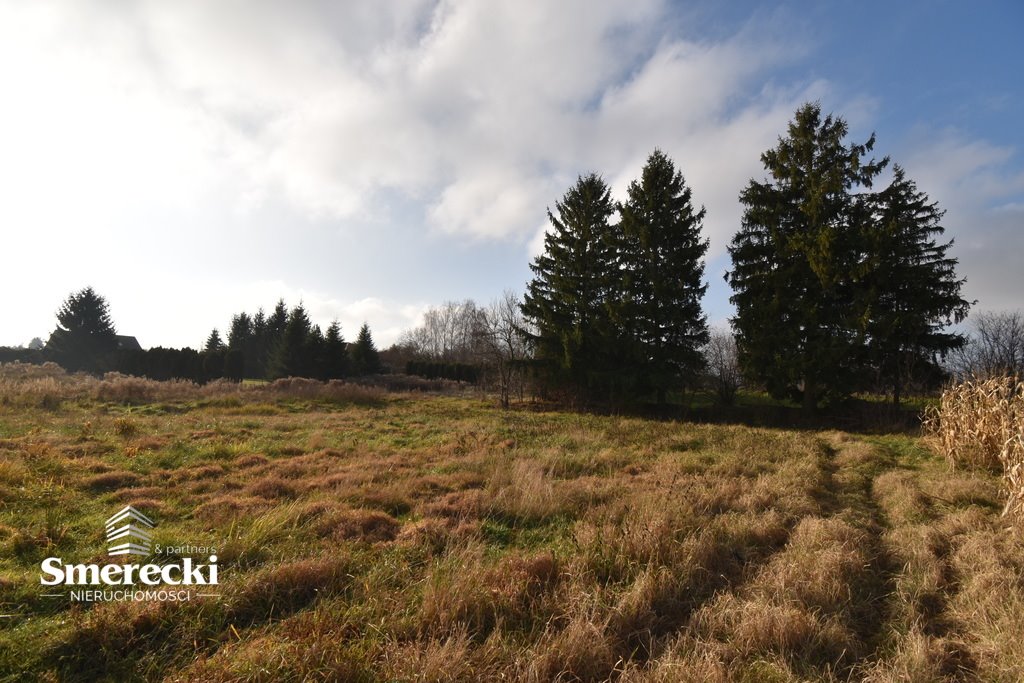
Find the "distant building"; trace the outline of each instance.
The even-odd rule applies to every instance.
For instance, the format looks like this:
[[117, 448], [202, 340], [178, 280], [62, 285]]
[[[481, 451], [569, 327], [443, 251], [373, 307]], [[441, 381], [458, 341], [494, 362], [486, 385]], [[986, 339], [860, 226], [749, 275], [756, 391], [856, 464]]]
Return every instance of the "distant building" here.
[[136, 351], [136, 350], [141, 351], [142, 348], [135, 336], [116, 335], [117, 350]]

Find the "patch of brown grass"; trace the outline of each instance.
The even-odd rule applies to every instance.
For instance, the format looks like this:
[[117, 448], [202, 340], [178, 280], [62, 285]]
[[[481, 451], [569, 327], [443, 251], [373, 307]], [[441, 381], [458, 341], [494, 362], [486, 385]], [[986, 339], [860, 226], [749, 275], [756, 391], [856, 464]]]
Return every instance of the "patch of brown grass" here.
[[102, 402], [135, 405], [166, 401], [181, 401], [206, 398], [213, 398], [236, 403], [286, 399], [320, 400], [333, 403], [371, 406], [381, 404], [387, 397], [385, 388], [334, 380], [327, 382], [301, 378], [287, 378], [260, 385], [243, 385], [225, 380], [217, 380], [201, 386], [189, 381], [179, 380], [159, 381], [109, 372], [100, 379], [84, 374], [69, 374], [51, 362], [40, 366], [18, 363], [0, 364], [0, 403], [28, 406], [54, 410], [65, 400], [90, 399]]
[[468, 489], [448, 493], [420, 504], [417, 508], [424, 517], [439, 517], [452, 520], [473, 520], [481, 518], [487, 499], [485, 493], [477, 489]]
[[480, 541], [480, 525], [467, 522], [454, 522], [432, 518], [428, 518], [404, 524], [396, 538], [398, 542], [425, 549], [431, 555], [439, 554], [454, 547]]
[[269, 462], [269, 459], [265, 456], [259, 454], [252, 453], [248, 454], [242, 455], [235, 459], [235, 463], [238, 467], [245, 468], [255, 467], [263, 465]]
[[512, 625], [541, 618], [545, 611], [543, 605], [559, 578], [559, 565], [552, 555], [544, 553], [529, 557], [512, 556], [498, 563], [488, 560], [480, 543], [472, 543], [453, 549], [434, 561], [426, 576], [419, 616], [421, 631], [433, 637], [450, 635], [464, 629], [475, 639], [483, 639], [500, 624]]
[[549, 680], [594, 681], [608, 680], [621, 660], [614, 642], [606, 633], [605, 617], [595, 608], [583, 606], [574, 610], [564, 625], [546, 629], [538, 643], [531, 653], [523, 673], [526, 680], [545, 681]]
[[748, 661], [763, 656], [775, 656], [802, 661], [823, 668], [851, 665], [866, 649], [858, 634], [866, 630], [868, 615], [861, 612], [865, 601], [870, 601], [876, 578], [871, 570], [864, 532], [839, 519], [806, 518], [798, 524], [785, 548], [773, 557], [749, 584], [737, 593], [723, 595], [700, 609], [694, 616], [691, 627], [695, 638], [715, 642], [726, 660], [738, 658]]
[[245, 492], [250, 495], [267, 499], [293, 498], [296, 494], [296, 488], [294, 484], [278, 476], [273, 475], [269, 475], [256, 480], [244, 488]]
[[376, 510], [354, 509], [356, 510], [340, 510], [321, 516], [314, 524], [315, 533], [322, 537], [330, 537], [338, 540], [367, 542], [371, 543], [393, 541], [398, 534], [401, 523], [386, 513]]
[[400, 516], [408, 513], [412, 508], [411, 502], [400, 486], [392, 485], [380, 488], [370, 487], [364, 487], [348, 493], [346, 497], [353, 505], [382, 511], [395, 516]]
[[383, 653], [382, 658], [383, 677], [388, 680], [405, 681], [415, 681], [425, 683], [445, 683], [459, 681], [476, 681], [489, 677], [474, 655], [475, 646], [464, 627], [445, 637], [394, 644]]
[[215, 464], [193, 466], [179, 470], [174, 474], [188, 480], [201, 480], [218, 478], [224, 475], [227, 470], [223, 465]]
[[876, 662], [862, 672], [860, 679], [866, 683], [930, 683], [934, 681], [974, 680], [973, 665], [965, 643], [954, 639], [925, 634], [916, 625], [899, 642], [896, 649], [890, 656]]
[[559, 481], [552, 477], [539, 462], [529, 459], [501, 458], [494, 461], [493, 470], [487, 480], [486, 491], [489, 497], [488, 512], [502, 517], [529, 522], [537, 522], [561, 515], [573, 515], [580, 509], [582, 502], [579, 498], [577, 489], [568, 482]]
[[29, 470], [20, 462], [13, 460], [0, 460], [0, 484], [12, 486], [20, 486], [30, 474]]
[[84, 484], [87, 489], [98, 492], [115, 490], [135, 486], [141, 481], [141, 477], [135, 473], [127, 471], [113, 471], [96, 475], [85, 480]]
[[204, 502], [194, 509], [193, 516], [214, 526], [226, 526], [257, 511], [265, 510], [269, 504], [266, 499], [249, 497], [243, 498], [233, 495], [223, 495]]
[[160, 487], [152, 486], [145, 486], [141, 487], [130, 487], [116, 490], [111, 496], [114, 500], [121, 502], [128, 503], [132, 500], [140, 500], [144, 499], [159, 500], [163, 498], [166, 494], [166, 490]]
[[231, 622], [248, 626], [255, 623], [285, 616], [305, 607], [317, 599], [335, 594], [345, 589], [351, 581], [351, 559], [346, 553], [335, 553], [328, 557], [304, 559], [268, 567], [260, 571], [225, 597], [225, 611]]
[[194, 383], [180, 380], [158, 381], [111, 372], [105, 374], [103, 378], [91, 387], [92, 397], [101, 402], [132, 404], [152, 403], [158, 400], [182, 400], [195, 396], [199, 391], [199, 387]]
[[1024, 541], [1019, 534], [1007, 534], [1003, 529], [974, 527], [959, 539], [950, 557], [952, 569], [959, 582], [959, 590], [950, 597], [950, 611], [972, 636], [972, 650], [981, 680], [1008, 681], [1024, 680], [1024, 597]]

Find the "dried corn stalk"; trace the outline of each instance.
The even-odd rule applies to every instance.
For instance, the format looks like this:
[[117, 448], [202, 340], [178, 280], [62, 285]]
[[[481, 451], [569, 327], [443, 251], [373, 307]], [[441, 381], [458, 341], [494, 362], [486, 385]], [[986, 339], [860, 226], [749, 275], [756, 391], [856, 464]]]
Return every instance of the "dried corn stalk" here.
[[966, 380], [943, 391], [939, 406], [928, 411], [924, 423], [927, 432], [953, 467], [980, 468], [1002, 472], [1008, 499], [1003, 514], [1024, 513], [1024, 382], [1008, 377]]

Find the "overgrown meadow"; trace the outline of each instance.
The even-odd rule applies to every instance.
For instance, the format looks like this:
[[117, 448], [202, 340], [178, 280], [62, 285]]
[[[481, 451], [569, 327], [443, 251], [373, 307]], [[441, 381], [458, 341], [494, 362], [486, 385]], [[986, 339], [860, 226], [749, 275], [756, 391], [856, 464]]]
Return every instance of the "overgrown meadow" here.
[[[343, 681], [553, 680], [586, 681], [1023, 680], [1024, 661], [1024, 537], [1005, 519], [997, 475], [953, 470], [916, 435], [868, 435], [702, 424], [556, 412], [531, 404], [504, 411], [485, 398], [300, 382], [252, 387], [210, 387], [125, 380], [18, 377], [0, 381], [0, 614], [0, 680]], [[42, 596], [39, 563], [52, 555], [72, 562], [107, 562], [103, 520], [128, 503], [156, 519], [156, 543], [216, 546], [220, 569], [219, 597], [181, 602], [124, 602], [88, 605]]]

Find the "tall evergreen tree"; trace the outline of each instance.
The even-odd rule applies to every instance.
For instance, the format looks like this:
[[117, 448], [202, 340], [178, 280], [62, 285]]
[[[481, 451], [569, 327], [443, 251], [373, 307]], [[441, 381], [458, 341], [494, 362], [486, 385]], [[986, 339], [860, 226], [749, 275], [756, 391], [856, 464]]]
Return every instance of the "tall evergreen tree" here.
[[871, 222], [863, 243], [869, 248], [864, 292], [866, 308], [865, 317], [869, 360], [892, 391], [893, 403], [898, 406], [905, 386], [918, 369], [930, 365], [935, 356], [963, 346], [966, 340], [963, 335], [944, 331], [947, 326], [966, 319], [971, 304], [961, 297], [961, 288], [965, 281], [956, 277], [957, 260], [946, 256], [952, 242], [939, 242], [945, 230], [941, 224], [943, 213], [906, 175], [900, 165], [893, 168], [893, 179], [888, 187], [870, 197]]
[[247, 369], [251, 372], [255, 370], [255, 366], [247, 366], [247, 359], [252, 356], [256, 340], [253, 325], [253, 318], [246, 313], [243, 312], [232, 317], [231, 325], [229, 329], [227, 346], [228, 350], [225, 360], [224, 375], [229, 378], [237, 381], [242, 379]]
[[853, 191], [868, 187], [889, 160], [864, 159], [874, 146], [874, 135], [864, 144], [846, 144], [847, 124], [840, 118], [822, 117], [819, 103], [802, 105], [778, 145], [760, 156], [770, 178], [763, 182], [751, 181], [739, 197], [744, 207], [742, 226], [729, 247], [734, 267], [725, 277], [733, 287], [736, 312], [733, 322], [745, 375], [764, 383], [774, 396], [801, 393], [805, 410], [812, 411], [822, 397], [845, 396], [855, 384], [864, 344], [857, 281], [863, 270], [861, 236], [866, 213]]
[[289, 313], [283, 299], [279, 299], [272, 313], [267, 319], [267, 327], [268, 333], [273, 340], [283, 334], [289, 319]]
[[109, 311], [108, 303], [89, 286], [68, 296], [57, 313], [58, 325], [48, 340], [45, 350], [48, 356], [69, 371], [84, 370], [98, 373], [110, 366], [111, 357], [117, 348], [116, 332]]
[[307, 336], [303, 367], [303, 376], [324, 380], [328, 379], [326, 372], [326, 341], [323, 333], [318, 325], [312, 325]]
[[304, 308], [300, 302], [288, 315], [286, 324], [271, 357], [270, 368], [270, 375], [274, 378], [279, 378], [291, 376], [309, 376], [308, 350], [308, 341], [311, 330], [311, 324]]
[[204, 347], [204, 351], [209, 352], [215, 352], [225, 350], [226, 347], [222, 340], [217, 328], [214, 328], [211, 332], [206, 341]]
[[208, 337], [201, 352], [203, 381], [213, 380], [222, 377], [224, 373], [225, 358], [227, 349], [221, 337], [217, 328], [214, 328]]
[[355, 373], [361, 375], [374, 374], [380, 372], [381, 364], [378, 351], [374, 344], [369, 326], [364, 322], [352, 347], [350, 354]]
[[618, 291], [612, 306], [616, 321], [629, 343], [632, 371], [638, 375], [639, 387], [655, 389], [659, 404], [665, 404], [667, 390], [680, 387], [696, 378], [703, 365], [701, 349], [708, 341], [707, 325], [700, 301], [707, 287], [702, 281], [704, 269], [703, 258], [710, 244], [701, 234], [705, 209], [693, 207], [691, 190], [671, 160], [658, 149], [649, 156], [639, 180], [628, 185], [628, 201], [620, 206], [621, 220], [618, 261]]
[[524, 316], [536, 332], [531, 335], [536, 359], [550, 380], [569, 388], [582, 400], [590, 400], [607, 391], [609, 383], [608, 369], [612, 368], [615, 336], [608, 310], [609, 297], [615, 277], [614, 247], [610, 219], [615, 210], [608, 186], [596, 173], [579, 178], [556, 205], [555, 211], [548, 211], [551, 228], [545, 236], [545, 250], [531, 265], [534, 276], [527, 288], [522, 309]]
[[326, 379], [338, 379], [343, 377], [347, 374], [349, 361], [346, 343], [342, 335], [339, 322], [335, 319], [328, 328], [324, 342], [324, 373]]
[[267, 360], [269, 356], [268, 327], [266, 316], [264, 311], [261, 307], [252, 318], [252, 337], [251, 346], [244, 350], [245, 356], [245, 366], [250, 377], [267, 378]]
[[252, 319], [247, 313], [243, 312], [232, 317], [231, 323], [228, 334], [228, 339], [227, 344], [230, 349], [235, 350], [244, 351], [245, 347], [250, 343], [253, 333], [253, 326]]

